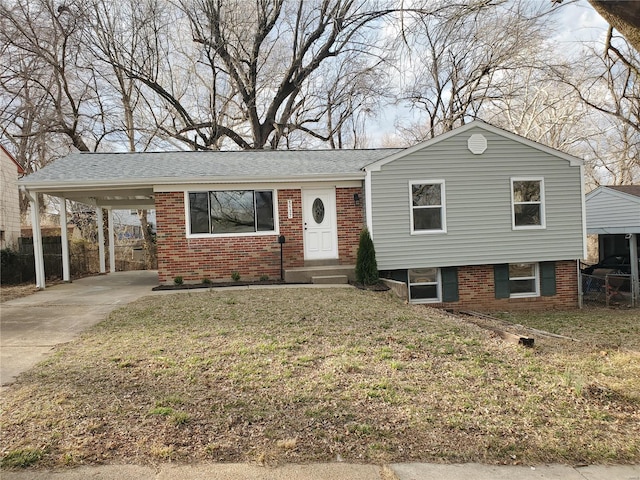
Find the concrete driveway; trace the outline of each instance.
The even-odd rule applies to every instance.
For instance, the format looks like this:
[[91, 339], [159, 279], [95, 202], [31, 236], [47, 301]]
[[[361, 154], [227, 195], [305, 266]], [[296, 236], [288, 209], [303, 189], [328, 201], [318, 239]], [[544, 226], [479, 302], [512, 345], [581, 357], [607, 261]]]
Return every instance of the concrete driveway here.
[[119, 272], [80, 279], [71, 283], [54, 285], [29, 296], [13, 300], [0, 304], [0, 385], [5, 386], [13, 383], [18, 375], [46, 358], [57, 344], [68, 342], [85, 329], [103, 320], [109, 312], [136, 299], [154, 293], [150, 290], [158, 284], [157, 271], [133, 271], [131, 272]]

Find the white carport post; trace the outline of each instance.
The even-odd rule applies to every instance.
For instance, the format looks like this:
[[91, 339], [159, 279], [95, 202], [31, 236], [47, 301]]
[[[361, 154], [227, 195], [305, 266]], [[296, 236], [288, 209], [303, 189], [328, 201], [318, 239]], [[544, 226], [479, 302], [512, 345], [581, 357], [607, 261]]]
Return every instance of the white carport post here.
[[98, 236], [99, 258], [100, 273], [106, 273], [105, 260], [105, 253], [104, 244], [105, 240], [104, 235], [104, 222], [102, 209], [100, 205], [96, 205]]
[[65, 197], [59, 197], [60, 224], [61, 230], [62, 263], [63, 282], [70, 282], [70, 270], [69, 247], [67, 225], [67, 203]]
[[113, 211], [110, 207], [107, 211], [108, 215], [108, 229], [109, 251], [109, 264], [110, 272], [113, 273], [116, 271], [115, 260], [115, 252], [114, 229]]
[[45, 276], [41, 229], [39, 211], [39, 204], [37, 194], [33, 194], [27, 190], [24, 190], [30, 202], [33, 240], [34, 257], [35, 265], [36, 287], [40, 289], [45, 289]]
[[630, 259], [631, 267], [631, 276], [632, 298], [633, 306], [638, 306], [640, 299], [640, 286], [638, 268], [638, 261], [637, 234], [629, 234]]

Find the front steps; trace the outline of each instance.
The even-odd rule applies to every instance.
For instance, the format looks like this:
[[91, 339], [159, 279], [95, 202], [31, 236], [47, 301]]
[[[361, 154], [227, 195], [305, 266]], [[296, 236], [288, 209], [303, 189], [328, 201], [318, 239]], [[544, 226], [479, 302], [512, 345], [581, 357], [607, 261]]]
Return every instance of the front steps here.
[[344, 284], [355, 280], [355, 265], [312, 265], [309, 266], [286, 269], [284, 273], [284, 280], [288, 283], [302, 283], [325, 284]]

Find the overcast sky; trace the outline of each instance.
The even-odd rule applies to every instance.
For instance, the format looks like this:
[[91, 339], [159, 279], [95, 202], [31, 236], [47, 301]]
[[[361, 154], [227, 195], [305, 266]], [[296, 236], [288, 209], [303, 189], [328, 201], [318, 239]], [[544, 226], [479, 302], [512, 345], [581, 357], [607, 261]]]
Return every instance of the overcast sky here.
[[[557, 34], [553, 40], [558, 46], [558, 52], [565, 54], [574, 50], [577, 57], [580, 49], [584, 46], [584, 42], [593, 42], [602, 45], [606, 36], [608, 24], [591, 6], [587, 0], [564, 0], [564, 2], [554, 7], [557, 11], [555, 19], [558, 23]], [[378, 114], [376, 119], [369, 120], [367, 124], [368, 142], [367, 146], [372, 148], [385, 146], [385, 140], [398, 138], [395, 125], [398, 119], [406, 120], [415, 118], [409, 108], [393, 105], [382, 109]], [[533, 2], [549, 2], [552, 0], [527, 0]]]

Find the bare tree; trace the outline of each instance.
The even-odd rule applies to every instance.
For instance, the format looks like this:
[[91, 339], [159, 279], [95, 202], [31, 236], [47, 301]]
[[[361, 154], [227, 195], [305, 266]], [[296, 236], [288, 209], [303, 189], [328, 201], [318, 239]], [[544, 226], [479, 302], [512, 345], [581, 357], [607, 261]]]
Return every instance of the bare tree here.
[[[0, 43], [3, 48], [3, 64], [7, 66], [2, 79], [2, 94], [10, 107], [3, 110], [5, 120], [23, 116], [31, 116], [33, 122], [28, 130], [19, 135], [34, 135], [44, 132], [66, 136], [75, 148], [82, 151], [93, 150], [101, 132], [93, 103], [97, 96], [91, 80], [90, 66], [83, 54], [82, 41], [83, 31], [86, 27], [84, 2], [77, 1], [59, 5], [52, 0], [21, 0], [8, 4], [4, 2], [0, 3]], [[38, 109], [36, 114], [25, 112], [34, 108]]]
[[485, 106], [493, 100], [503, 99], [516, 93], [508, 91], [509, 81], [517, 70], [536, 62], [535, 53], [543, 42], [545, 25], [541, 11], [524, 2], [517, 1], [486, 4], [481, 8], [469, 10], [465, 5], [458, 7], [458, 13], [441, 16], [421, 17], [419, 21], [407, 26], [401, 40], [410, 53], [411, 62], [402, 64], [404, 86], [399, 97], [417, 112], [422, 119], [403, 128], [405, 134], [415, 141], [436, 136], [479, 116]]
[[598, 13], [614, 28], [624, 36], [637, 52], [640, 52], [640, 2], [625, 0], [589, 0], [589, 2]]
[[560, 82], [571, 88], [579, 102], [588, 108], [589, 114], [586, 120], [591, 122], [593, 133], [585, 139], [586, 150], [584, 155], [590, 159], [590, 173], [594, 184], [628, 184], [640, 181], [640, 56], [623, 38], [615, 35], [610, 27], [602, 51], [591, 45], [584, 48], [581, 54], [582, 63], [555, 70]]

